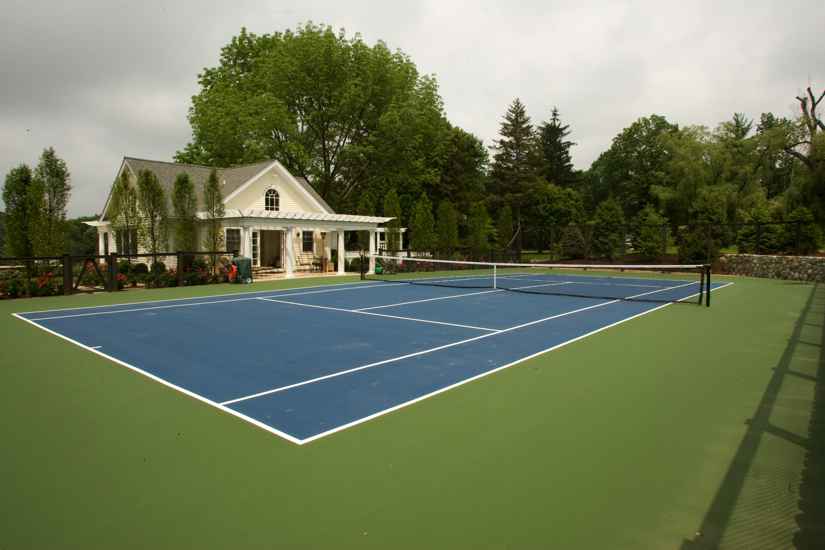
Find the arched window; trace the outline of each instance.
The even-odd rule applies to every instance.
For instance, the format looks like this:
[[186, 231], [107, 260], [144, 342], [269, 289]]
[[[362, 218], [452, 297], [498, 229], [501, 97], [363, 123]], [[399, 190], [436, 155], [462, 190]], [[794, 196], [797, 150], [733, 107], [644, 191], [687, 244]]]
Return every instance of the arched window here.
[[279, 196], [278, 192], [274, 189], [270, 189], [266, 191], [265, 198], [265, 210], [270, 211], [279, 211]]

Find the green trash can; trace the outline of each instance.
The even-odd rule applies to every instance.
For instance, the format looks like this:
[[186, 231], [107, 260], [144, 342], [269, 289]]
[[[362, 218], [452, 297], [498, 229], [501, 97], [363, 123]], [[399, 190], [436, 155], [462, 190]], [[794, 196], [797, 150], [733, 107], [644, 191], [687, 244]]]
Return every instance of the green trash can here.
[[252, 283], [253, 280], [252, 275], [252, 262], [251, 258], [245, 257], [235, 257], [233, 260], [237, 267], [237, 276], [235, 282], [241, 284], [241, 283], [246, 284]]

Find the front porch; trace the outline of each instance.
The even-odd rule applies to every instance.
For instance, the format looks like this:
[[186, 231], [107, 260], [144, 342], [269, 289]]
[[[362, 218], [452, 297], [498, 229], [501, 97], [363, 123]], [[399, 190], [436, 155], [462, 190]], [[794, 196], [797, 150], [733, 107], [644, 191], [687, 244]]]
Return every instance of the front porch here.
[[[378, 245], [377, 231], [379, 223], [384, 223], [388, 218], [351, 215], [258, 211], [227, 211], [224, 220], [224, 232], [226, 249], [252, 259], [253, 269], [266, 278], [289, 278], [300, 275], [345, 274], [346, 258], [346, 233], [365, 231], [369, 234], [369, 253], [375, 253]], [[370, 262], [369, 271], [374, 271], [374, 262]]]

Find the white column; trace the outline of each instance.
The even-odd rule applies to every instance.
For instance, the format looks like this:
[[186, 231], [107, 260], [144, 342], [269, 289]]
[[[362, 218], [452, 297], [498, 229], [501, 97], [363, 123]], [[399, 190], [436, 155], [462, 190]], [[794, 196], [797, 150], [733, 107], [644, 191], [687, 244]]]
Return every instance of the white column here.
[[98, 229], [98, 255], [104, 255], [105, 251], [104, 240], [104, 236], [105, 232]]
[[295, 265], [295, 227], [289, 226], [286, 230], [286, 255], [284, 264], [285, 270], [285, 275], [288, 279], [293, 276]]
[[328, 265], [331, 261], [332, 239], [332, 232], [330, 231], [325, 232], [323, 247], [324, 245], [324, 257]]
[[338, 230], [337, 235], [338, 235], [337, 252], [337, 270], [338, 274], [345, 274], [345, 258], [346, 250], [345, 252], [344, 231], [342, 230]]
[[251, 257], [251, 230], [247, 227], [241, 227], [241, 244], [239, 254], [244, 257]]
[[376, 244], [377, 236], [375, 228], [369, 230], [369, 263], [368, 274], [375, 274], [375, 259], [374, 255], [376, 251]]

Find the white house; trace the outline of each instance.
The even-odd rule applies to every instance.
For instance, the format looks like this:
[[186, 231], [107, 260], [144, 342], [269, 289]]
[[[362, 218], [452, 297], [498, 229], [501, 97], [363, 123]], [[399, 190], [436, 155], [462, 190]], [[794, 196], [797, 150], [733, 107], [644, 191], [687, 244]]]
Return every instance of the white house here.
[[[337, 273], [344, 273], [345, 247], [345, 232], [350, 231], [369, 231], [370, 253], [376, 251], [378, 226], [392, 218], [335, 213], [305, 179], [293, 176], [277, 161], [273, 160], [216, 170], [225, 205], [223, 224], [226, 250], [250, 257], [254, 267], [267, 267], [284, 272], [288, 278], [297, 271], [315, 269], [325, 265], [331, 271], [332, 249], [344, 253], [337, 253]], [[124, 157], [117, 174], [118, 179], [124, 171], [136, 183], [138, 172], [149, 169], [156, 175], [170, 201], [175, 178], [181, 173], [187, 173], [195, 186], [199, 207], [203, 207], [202, 192], [212, 167]], [[99, 219], [88, 223], [98, 228], [100, 254], [118, 252], [118, 243], [123, 247], [124, 239], [118, 238], [106, 213], [111, 197], [111, 191]], [[169, 251], [176, 250], [175, 243], [170, 240]], [[198, 218], [205, 219], [205, 213], [198, 211]], [[198, 242], [202, 241], [203, 227]]]

